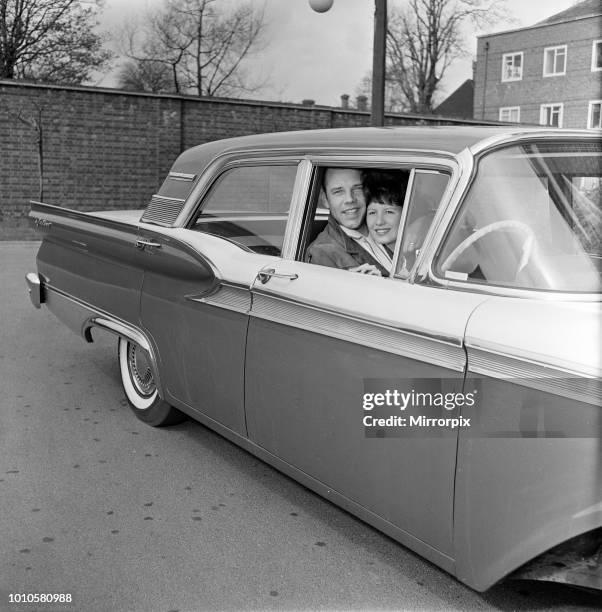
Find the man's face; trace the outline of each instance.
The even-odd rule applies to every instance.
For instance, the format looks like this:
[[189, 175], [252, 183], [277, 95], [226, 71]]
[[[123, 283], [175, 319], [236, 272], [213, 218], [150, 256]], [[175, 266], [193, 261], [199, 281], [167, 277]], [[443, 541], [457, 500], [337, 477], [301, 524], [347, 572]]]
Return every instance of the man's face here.
[[350, 229], [357, 229], [364, 224], [366, 205], [362, 184], [361, 174], [359, 170], [343, 168], [331, 168], [326, 170], [324, 181], [324, 189], [331, 215], [340, 225]]

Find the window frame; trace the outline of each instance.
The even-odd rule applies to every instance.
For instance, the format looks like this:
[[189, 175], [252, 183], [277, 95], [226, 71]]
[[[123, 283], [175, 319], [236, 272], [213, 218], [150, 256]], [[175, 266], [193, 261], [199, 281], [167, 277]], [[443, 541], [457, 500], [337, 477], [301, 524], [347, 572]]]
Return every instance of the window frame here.
[[[565, 43], [565, 45], [557, 45], [544, 48], [543, 65], [543, 77], [547, 77], [562, 76], [566, 75], [566, 71], [568, 58], [568, 47]], [[554, 72], [545, 69], [550, 67], [546, 65], [547, 61], [548, 52], [553, 51], [553, 64], [552, 68], [556, 69], [556, 64], [558, 56], [558, 50], [564, 50], [564, 66], [562, 72]]]
[[[519, 81], [523, 79], [524, 61], [524, 51], [516, 52], [504, 53], [502, 56], [501, 78], [501, 82], [508, 82]], [[506, 58], [511, 57], [515, 57], [520, 55], [520, 75], [512, 77], [506, 77]]]
[[[283, 155], [278, 155], [278, 151], [274, 151], [274, 155], [265, 154], [260, 156], [234, 154], [229, 157], [216, 159], [211, 170], [205, 172], [203, 179], [192, 192], [187, 201], [190, 205], [184, 226], [187, 230], [202, 234], [212, 235], [231, 243], [244, 251], [254, 252], [228, 237], [212, 234], [195, 229], [195, 225], [202, 214], [207, 199], [212, 193], [214, 188], [228, 172], [236, 168], [249, 167], [284, 166], [295, 167], [296, 171], [292, 192], [289, 212], [286, 223], [280, 257], [284, 257], [288, 242], [289, 228], [296, 206], [299, 186], [301, 179], [302, 155], [291, 155], [289, 151]], [[260, 213], [248, 213], [252, 214], [262, 214]]]
[[[563, 101], [558, 103], [545, 103], [540, 105], [540, 125], [552, 128], [563, 128], [564, 109], [564, 105]], [[543, 121], [545, 114], [546, 109], [551, 108], [553, 109], [555, 107], [559, 107], [559, 117], [558, 126], [555, 126]]]
[[[319, 200], [320, 189], [316, 182], [320, 180], [324, 168], [338, 167], [363, 169], [406, 170], [410, 173], [398, 236], [395, 245], [389, 279], [410, 283], [414, 283], [417, 270], [425, 259], [431, 239], [441, 217], [444, 213], [460, 177], [460, 169], [455, 159], [437, 152], [423, 151], [400, 152], [395, 155], [375, 154], [373, 150], [364, 152], [360, 150], [351, 155], [311, 155], [307, 157], [311, 164], [310, 178], [306, 186], [305, 202], [301, 209], [297, 227], [291, 228], [291, 247], [292, 257], [284, 257], [309, 265], [316, 265], [304, 261], [303, 256], [309, 245], [304, 243], [308, 233], [307, 226], [315, 217]], [[415, 170], [447, 174], [449, 178], [435, 215], [425, 235], [422, 247], [407, 277], [395, 276], [400, 255], [400, 249], [405, 229], [405, 224]]]
[[[602, 129], [602, 98], [597, 100], [590, 100], [588, 103], [588, 112], [587, 125], [587, 129]], [[600, 110], [599, 125], [595, 126], [594, 127], [592, 119], [593, 117], [593, 109], [595, 105], [600, 105]]]
[[602, 71], [602, 64], [599, 66], [596, 65], [598, 56], [597, 49], [598, 44], [602, 47], [602, 39], [598, 39], [593, 41], [592, 42], [591, 70], [593, 72]]
[[[500, 107], [499, 109], [498, 120], [507, 122], [512, 123], [520, 123], [520, 106], [510, 106], [506, 107]], [[511, 113], [516, 110], [517, 116], [516, 120], [510, 119], [512, 118], [506, 119], [501, 118], [504, 111], [508, 111]]]

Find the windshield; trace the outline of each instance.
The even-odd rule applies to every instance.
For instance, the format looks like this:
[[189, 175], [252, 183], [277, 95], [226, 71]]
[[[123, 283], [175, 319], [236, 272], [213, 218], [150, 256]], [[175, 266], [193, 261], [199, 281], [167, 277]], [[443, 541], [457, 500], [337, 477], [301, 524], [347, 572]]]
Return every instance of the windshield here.
[[510, 147], [485, 155], [478, 163], [477, 175], [437, 258], [435, 268], [437, 273], [447, 279], [520, 288], [570, 292], [601, 292], [602, 224], [600, 183], [602, 155], [600, 142], [583, 142], [533, 143]]

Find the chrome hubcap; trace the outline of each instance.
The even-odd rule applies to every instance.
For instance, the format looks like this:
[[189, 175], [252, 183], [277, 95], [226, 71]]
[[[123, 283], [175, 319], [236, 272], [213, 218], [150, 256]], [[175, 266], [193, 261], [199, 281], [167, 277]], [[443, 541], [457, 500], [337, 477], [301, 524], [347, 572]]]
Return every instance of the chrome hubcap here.
[[137, 391], [141, 396], [148, 397], [152, 395], [156, 389], [148, 357], [145, 351], [135, 344], [130, 343], [128, 346], [128, 354], [127, 361], [131, 380]]

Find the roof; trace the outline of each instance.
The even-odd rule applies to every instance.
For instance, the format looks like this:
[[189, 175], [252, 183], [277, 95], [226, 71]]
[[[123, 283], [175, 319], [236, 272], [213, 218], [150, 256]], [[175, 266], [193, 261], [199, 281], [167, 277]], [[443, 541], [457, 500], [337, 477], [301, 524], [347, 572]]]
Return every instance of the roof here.
[[471, 79], [467, 79], [439, 105], [434, 110], [435, 114], [448, 116], [450, 117], [469, 118], [473, 118], [474, 92], [474, 81]]
[[553, 15], [542, 21], [539, 22], [535, 25], [545, 25], [571, 21], [589, 16], [602, 15], [602, 4], [600, 0], [584, 0], [567, 9]]
[[517, 131], [505, 126], [405, 126], [403, 127], [357, 128], [345, 128], [326, 130], [312, 130], [292, 132], [279, 132], [239, 137], [215, 141], [194, 147], [182, 153], [174, 165], [173, 171], [198, 173], [218, 155], [233, 152], [287, 150], [294, 150], [298, 153], [307, 154], [318, 152], [338, 151], [342, 149], [375, 149], [380, 151], [393, 150], [437, 151], [454, 155], [480, 141], [505, 132], [510, 134]]

